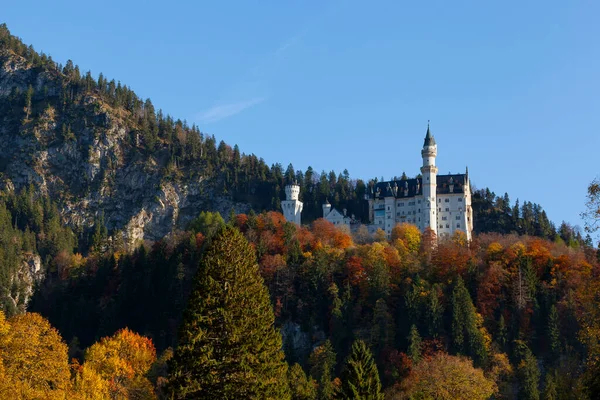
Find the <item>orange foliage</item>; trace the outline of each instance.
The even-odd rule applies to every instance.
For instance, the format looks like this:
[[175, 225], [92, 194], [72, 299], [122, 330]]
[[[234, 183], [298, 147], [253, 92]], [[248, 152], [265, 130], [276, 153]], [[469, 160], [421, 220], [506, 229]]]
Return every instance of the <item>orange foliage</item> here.
[[471, 256], [469, 249], [452, 241], [441, 241], [433, 252], [432, 261], [434, 268], [434, 270], [440, 281], [446, 281], [454, 276], [458, 274], [462, 275], [465, 271], [469, 260]]
[[195, 236], [196, 245], [197, 249], [200, 249], [202, 246], [205, 240], [205, 236], [201, 233], [197, 233]]
[[343, 232], [335, 227], [332, 223], [322, 218], [321, 218], [314, 221], [312, 225], [312, 230], [315, 240], [313, 246], [314, 247], [318, 246], [319, 241], [323, 245], [327, 245], [341, 249], [345, 249], [353, 245], [351, 236], [347, 233]]
[[151, 384], [144, 376], [156, 360], [156, 351], [151, 339], [139, 335], [126, 328], [119, 331], [111, 337], [106, 337], [86, 350], [84, 367], [88, 366], [110, 382], [111, 397], [128, 396], [133, 393], [144, 394], [145, 398], [154, 398]]
[[248, 216], [245, 214], [237, 214], [235, 218], [235, 225], [241, 232], [245, 233], [248, 228], [247, 224], [248, 220]]

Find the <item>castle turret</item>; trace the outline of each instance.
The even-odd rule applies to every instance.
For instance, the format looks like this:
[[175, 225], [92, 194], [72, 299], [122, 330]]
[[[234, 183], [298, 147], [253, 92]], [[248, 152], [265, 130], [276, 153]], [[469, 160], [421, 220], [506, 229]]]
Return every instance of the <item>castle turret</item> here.
[[286, 196], [286, 200], [281, 202], [283, 213], [287, 221], [292, 222], [298, 225], [302, 224], [301, 223], [301, 214], [303, 207], [303, 203], [299, 201], [300, 186], [295, 183], [286, 185], [285, 190]]
[[437, 232], [437, 215], [436, 211], [437, 175], [438, 169], [435, 164], [435, 160], [437, 155], [437, 146], [434, 138], [430, 131], [429, 122], [422, 151], [423, 166], [421, 167], [422, 179], [422, 189], [424, 204], [424, 211], [423, 215], [424, 219], [423, 227], [429, 227], [435, 232]]

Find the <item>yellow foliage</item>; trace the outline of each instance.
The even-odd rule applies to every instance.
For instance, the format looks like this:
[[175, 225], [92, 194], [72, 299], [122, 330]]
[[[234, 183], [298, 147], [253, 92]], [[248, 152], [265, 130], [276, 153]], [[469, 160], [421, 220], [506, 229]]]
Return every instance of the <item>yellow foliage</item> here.
[[433, 399], [446, 400], [482, 400], [490, 398], [497, 390], [496, 382], [486, 377], [481, 369], [474, 368], [470, 359], [463, 357], [451, 356], [444, 353], [437, 353], [431, 357], [425, 358], [414, 367], [410, 374], [402, 383], [403, 398]]
[[93, 345], [86, 351], [84, 367], [88, 367], [92, 369], [105, 379], [110, 381], [110, 393], [113, 398], [124, 398], [151, 399], [155, 398], [150, 382], [144, 376], [156, 360], [156, 350], [151, 340], [135, 333], [126, 328], [118, 332], [114, 336], [101, 339], [101, 341]]
[[74, 380], [74, 397], [84, 400], [101, 400], [110, 398], [110, 387], [109, 382], [88, 365], [84, 364], [83, 366], [75, 366], [76, 372]]
[[[414, 225], [406, 223], [397, 224], [392, 230], [391, 237], [393, 243], [400, 241], [405, 249], [410, 253], [415, 254], [419, 251], [422, 239], [421, 232], [418, 227]], [[401, 252], [401, 247], [397, 249]]]
[[15, 389], [19, 391], [22, 398], [64, 398], [70, 387], [70, 373], [69, 369], [67, 347], [58, 332], [50, 325], [48, 321], [38, 314], [31, 313], [11, 317], [8, 321], [4, 321], [4, 314], [0, 319], [0, 355], [4, 368], [4, 374], [15, 384]]
[[502, 253], [504, 249], [502, 245], [497, 242], [493, 242], [488, 246], [487, 250], [487, 254], [488, 258], [490, 258], [494, 259], [502, 254]]

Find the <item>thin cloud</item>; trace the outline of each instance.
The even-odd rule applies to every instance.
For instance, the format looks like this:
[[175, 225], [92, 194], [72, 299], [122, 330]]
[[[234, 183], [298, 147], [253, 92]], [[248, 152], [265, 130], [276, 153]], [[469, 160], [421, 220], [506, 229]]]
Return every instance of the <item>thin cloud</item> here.
[[219, 104], [212, 107], [197, 114], [197, 120], [204, 123], [213, 123], [240, 113], [246, 109], [256, 105], [265, 101], [266, 97], [256, 97], [247, 100], [225, 104]]

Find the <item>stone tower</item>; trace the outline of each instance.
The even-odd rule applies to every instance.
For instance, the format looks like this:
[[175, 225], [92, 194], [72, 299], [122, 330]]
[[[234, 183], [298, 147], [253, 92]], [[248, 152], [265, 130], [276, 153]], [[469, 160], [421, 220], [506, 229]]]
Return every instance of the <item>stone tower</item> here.
[[299, 201], [299, 197], [300, 187], [296, 183], [286, 185], [285, 190], [286, 196], [286, 200], [281, 202], [281, 204], [284, 216], [287, 221], [292, 222], [298, 225], [301, 225], [301, 214], [303, 207], [303, 203]]
[[435, 232], [437, 232], [437, 216], [436, 209], [437, 205], [436, 201], [437, 181], [437, 175], [438, 169], [435, 164], [435, 160], [437, 155], [437, 146], [434, 138], [430, 132], [429, 123], [427, 130], [422, 151], [423, 166], [421, 167], [422, 179], [422, 189], [424, 205], [423, 216], [423, 229], [429, 227]]

